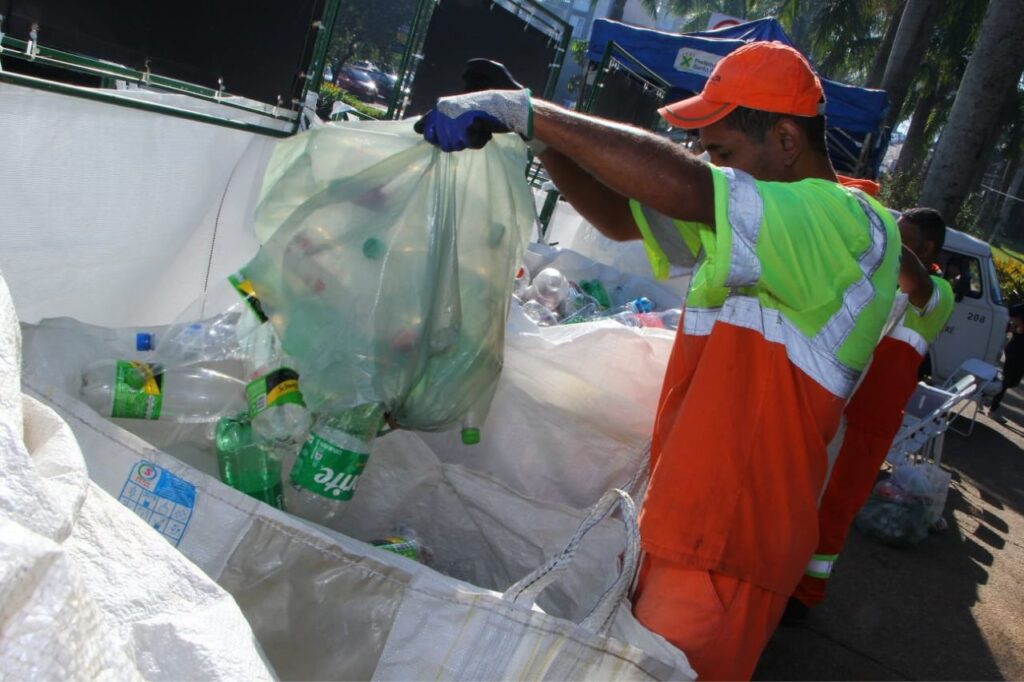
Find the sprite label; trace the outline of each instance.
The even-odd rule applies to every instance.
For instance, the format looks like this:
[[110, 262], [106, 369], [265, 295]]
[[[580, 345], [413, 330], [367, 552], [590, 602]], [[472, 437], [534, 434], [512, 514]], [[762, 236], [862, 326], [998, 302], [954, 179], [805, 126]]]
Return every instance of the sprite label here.
[[155, 420], [159, 419], [162, 405], [162, 368], [158, 365], [143, 362], [118, 360], [116, 366], [113, 393], [112, 418], [142, 419]]
[[369, 453], [360, 453], [342, 448], [311, 432], [299, 454], [291, 473], [291, 479], [294, 484], [323, 497], [338, 500], [350, 500], [354, 495], [357, 483], [369, 457]]
[[412, 560], [423, 563], [420, 545], [415, 539], [402, 536], [388, 536], [388, 537], [372, 542], [372, 545], [379, 548], [405, 557]]
[[265, 374], [246, 385], [246, 392], [249, 418], [253, 418], [261, 412], [270, 407], [288, 404], [306, 405], [299, 389], [299, 376], [297, 372], [289, 368], [283, 367]]

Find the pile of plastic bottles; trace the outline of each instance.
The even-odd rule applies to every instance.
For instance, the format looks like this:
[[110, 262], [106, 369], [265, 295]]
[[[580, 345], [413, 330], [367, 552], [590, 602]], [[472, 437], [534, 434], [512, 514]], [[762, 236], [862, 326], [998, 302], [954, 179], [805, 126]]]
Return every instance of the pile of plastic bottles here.
[[368, 460], [373, 441], [386, 423], [384, 406], [373, 402], [336, 410], [328, 403], [311, 412], [300, 388], [300, 376], [293, 359], [286, 355], [274, 327], [270, 323], [247, 280], [237, 274], [224, 283], [236, 292], [235, 303], [224, 312], [198, 321], [185, 316], [161, 334], [139, 333], [135, 350], [152, 352], [147, 361], [101, 360], [84, 367], [81, 396], [88, 405], [130, 429], [133, 421], [158, 421], [177, 426], [204, 425], [215, 449], [222, 481], [264, 502], [330, 527], [342, 516]]
[[617, 304], [599, 279], [572, 281], [556, 268], [545, 268], [532, 277], [525, 266], [519, 269], [513, 286], [513, 296], [522, 306], [524, 314], [539, 326], [548, 326], [579, 323], [597, 319], [610, 319], [630, 327], [674, 329], [678, 327], [681, 314], [679, 309], [657, 311], [654, 303], [648, 297], [640, 297]]

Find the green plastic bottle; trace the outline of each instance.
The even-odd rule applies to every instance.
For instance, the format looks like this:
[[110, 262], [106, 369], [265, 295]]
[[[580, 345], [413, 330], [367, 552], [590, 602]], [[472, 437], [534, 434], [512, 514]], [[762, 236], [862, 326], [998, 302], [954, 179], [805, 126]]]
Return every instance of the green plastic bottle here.
[[235, 417], [220, 419], [217, 424], [215, 438], [217, 448], [220, 477], [223, 482], [240, 491], [265, 503], [280, 509], [284, 510], [284, 500], [281, 471], [282, 465], [280, 460], [272, 456], [253, 441], [251, 422], [246, 414], [243, 413]]
[[335, 412], [325, 411], [317, 414], [306, 441], [299, 453], [291, 470], [288, 505], [292, 513], [324, 526], [333, 527], [344, 515], [368, 460], [373, 442], [380, 429], [384, 414], [383, 406], [375, 403], [367, 403]]

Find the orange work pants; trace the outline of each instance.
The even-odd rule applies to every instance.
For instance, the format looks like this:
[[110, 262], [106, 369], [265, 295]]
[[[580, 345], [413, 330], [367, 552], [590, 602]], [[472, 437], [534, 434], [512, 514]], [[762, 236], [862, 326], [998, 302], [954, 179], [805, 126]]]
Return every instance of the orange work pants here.
[[[819, 508], [819, 540], [815, 556], [834, 556], [839, 554], [844, 546], [854, 518], [869, 496], [893, 439], [893, 435], [883, 436], [867, 433], [849, 424]], [[805, 574], [792, 595], [808, 607], [814, 607], [824, 599], [828, 580]]]
[[634, 615], [645, 627], [661, 635], [684, 653], [701, 680], [747, 680], [751, 677], [761, 654], [777, 625], [786, 606], [787, 598], [739, 579], [705, 570], [692, 569], [671, 561], [647, 555], [642, 566], [633, 602]]

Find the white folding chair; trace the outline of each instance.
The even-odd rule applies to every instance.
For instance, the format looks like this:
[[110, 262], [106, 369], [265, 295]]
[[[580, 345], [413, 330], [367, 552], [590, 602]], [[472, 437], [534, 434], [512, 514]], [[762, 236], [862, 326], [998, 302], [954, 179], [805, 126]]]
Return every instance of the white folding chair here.
[[976, 383], [972, 374], [961, 378], [949, 391], [920, 383], [906, 405], [904, 412], [903, 423], [892, 444], [886, 459], [893, 467], [909, 461], [914, 457], [933, 460], [937, 465], [941, 460], [945, 432], [949, 427], [956, 407], [976, 391]]
[[[958, 417], [969, 418], [970, 424], [965, 432], [951, 424], [949, 428], [960, 435], [968, 436], [972, 434], [978, 412], [981, 406], [984, 395], [999, 387], [998, 368], [977, 358], [969, 358], [963, 362], [959, 368], [952, 373], [943, 385], [943, 389], [953, 392], [956, 386], [969, 377], [973, 377], [975, 390], [957, 406], [951, 417], [951, 422]], [[965, 413], [973, 406], [970, 417]]]

